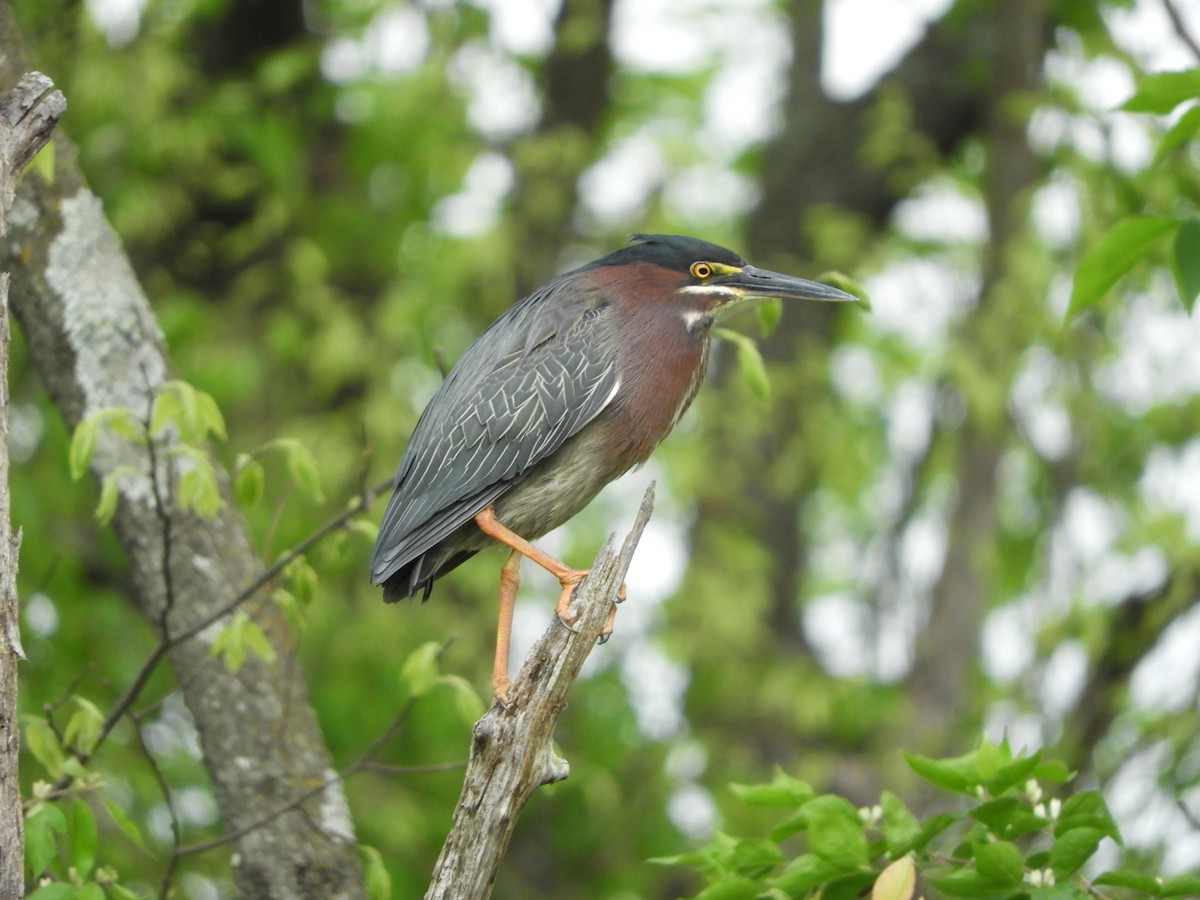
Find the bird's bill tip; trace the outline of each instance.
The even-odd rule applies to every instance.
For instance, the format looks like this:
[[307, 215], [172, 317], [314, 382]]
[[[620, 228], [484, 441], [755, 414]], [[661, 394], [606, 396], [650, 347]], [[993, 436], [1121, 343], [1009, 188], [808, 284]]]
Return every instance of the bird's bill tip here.
[[859, 297], [831, 285], [774, 272], [747, 265], [739, 274], [739, 286], [746, 290], [748, 296], [768, 298], [801, 299], [829, 302], [861, 302]]

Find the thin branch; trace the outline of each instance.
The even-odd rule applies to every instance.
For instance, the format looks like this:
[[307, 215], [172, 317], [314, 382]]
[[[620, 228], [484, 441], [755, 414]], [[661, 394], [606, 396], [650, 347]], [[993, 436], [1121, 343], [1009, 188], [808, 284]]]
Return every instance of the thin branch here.
[[169, 817], [175, 851], [168, 860], [160, 885], [159, 896], [160, 900], [167, 900], [178, 862], [178, 851], [182, 838], [181, 824], [175, 807], [168, 782], [156, 758], [150, 750], [145, 740], [140, 721], [132, 711], [130, 717], [133, 723], [136, 739], [142, 754], [145, 758], [165, 803]]
[[[354, 517], [368, 509], [373, 501], [393, 486], [390, 479], [364, 492], [346, 511], [332, 518], [290, 549], [273, 565], [268, 568], [226, 604], [208, 616], [173, 636], [163, 637], [140, 668], [133, 681], [106, 717], [99, 730], [97, 738], [90, 751], [71, 750], [72, 755], [83, 765], [88, 762], [135, 703], [159, 664], [174, 647], [188, 640], [235, 610], [282, 573], [289, 564], [332, 533], [347, 526]], [[60, 792], [69, 787], [73, 779], [71, 775], [65, 774], [52, 786], [52, 791]]]
[[1175, 6], [1173, 0], [1162, 0], [1163, 7], [1177, 35], [1199, 61], [1200, 59], [1200, 44], [1190, 33], [1178, 10]]
[[[291, 800], [254, 821], [217, 838], [185, 846], [177, 846], [173, 854], [177, 859], [202, 853], [229, 843], [263, 826], [282, 815], [296, 809], [331, 786], [347, 779], [373, 765], [373, 757], [396, 736], [406, 721], [418, 698], [413, 696], [404, 705], [387, 729], [374, 740], [357, 760], [346, 767], [340, 772], [322, 780], [314, 786], [298, 795]], [[436, 767], [428, 767], [431, 771]]]

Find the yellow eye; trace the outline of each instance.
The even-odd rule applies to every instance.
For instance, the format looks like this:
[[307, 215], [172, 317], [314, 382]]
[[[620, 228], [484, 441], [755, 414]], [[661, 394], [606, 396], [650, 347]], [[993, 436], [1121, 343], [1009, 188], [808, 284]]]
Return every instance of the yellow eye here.
[[712, 265], [706, 262], [696, 262], [690, 267], [690, 271], [693, 276], [698, 279], [706, 279], [713, 275], [714, 270]]

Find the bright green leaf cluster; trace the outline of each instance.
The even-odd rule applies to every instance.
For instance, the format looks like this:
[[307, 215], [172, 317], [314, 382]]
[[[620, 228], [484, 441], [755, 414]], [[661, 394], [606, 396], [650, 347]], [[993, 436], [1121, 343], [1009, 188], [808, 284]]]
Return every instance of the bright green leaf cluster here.
[[[1060, 800], [1044, 800], [1041, 784], [1063, 784], [1072, 777], [1064, 765], [1038, 754], [1014, 754], [1005, 742], [997, 745], [984, 740], [974, 752], [945, 760], [908, 755], [908, 763], [922, 778], [958, 799], [949, 804], [958, 811], [934, 815], [922, 822], [896, 795], [885, 791], [876, 807], [859, 810], [838, 795], [816, 795], [809, 785], [778, 770], [770, 784], [731, 786], [734, 793], [747, 804], [785, 810], [785, 817], [763, 838], [737, 838], [723, 833], [700, 851], [655, 861], [690, 866], [702, 872], [709, 885], [698, 897], [792, 897], [857, 898], [869, 890], [874, 898], [908, 900], [915, 896], [918, 875], [945, 897], [1013, 899], [1087, 898], [1089, 886], [1078, 875], [1106, 838], [1120, 843], [1121, 837], [1102, 797], [1097, 791], [1083, 790]], [[1119, 869], [1100, 876], [1093, 883], [1119, 885], [1155, 897], [1183, 896], [1200, 890], [1200, 878], [1191, 876], [1162, 880]], [[799, 852], [789, 852], [797, 835], [803, 839]]]
[[234, 614], [229, 622], [216, 637], [211, 646], [211, 654], [215, 657], [223, 657], [227, 667], [232, 672], [238, 672], [246, 661], [248, 654], [252, 652], [268, 665], [276, 660], [275, 651], [262, 627], [250, 617], [246, 611], [242, 610]]

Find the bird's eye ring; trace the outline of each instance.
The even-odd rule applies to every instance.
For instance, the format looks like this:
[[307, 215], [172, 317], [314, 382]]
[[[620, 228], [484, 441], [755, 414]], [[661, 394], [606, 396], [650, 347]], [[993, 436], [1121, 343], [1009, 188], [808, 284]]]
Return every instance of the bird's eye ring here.
[[703, 262], [697, 262], [692, 264], [690, 271], [693, 276], [699, 279], [708, 279], [713, 273], [713, 268], [709, 263]]

